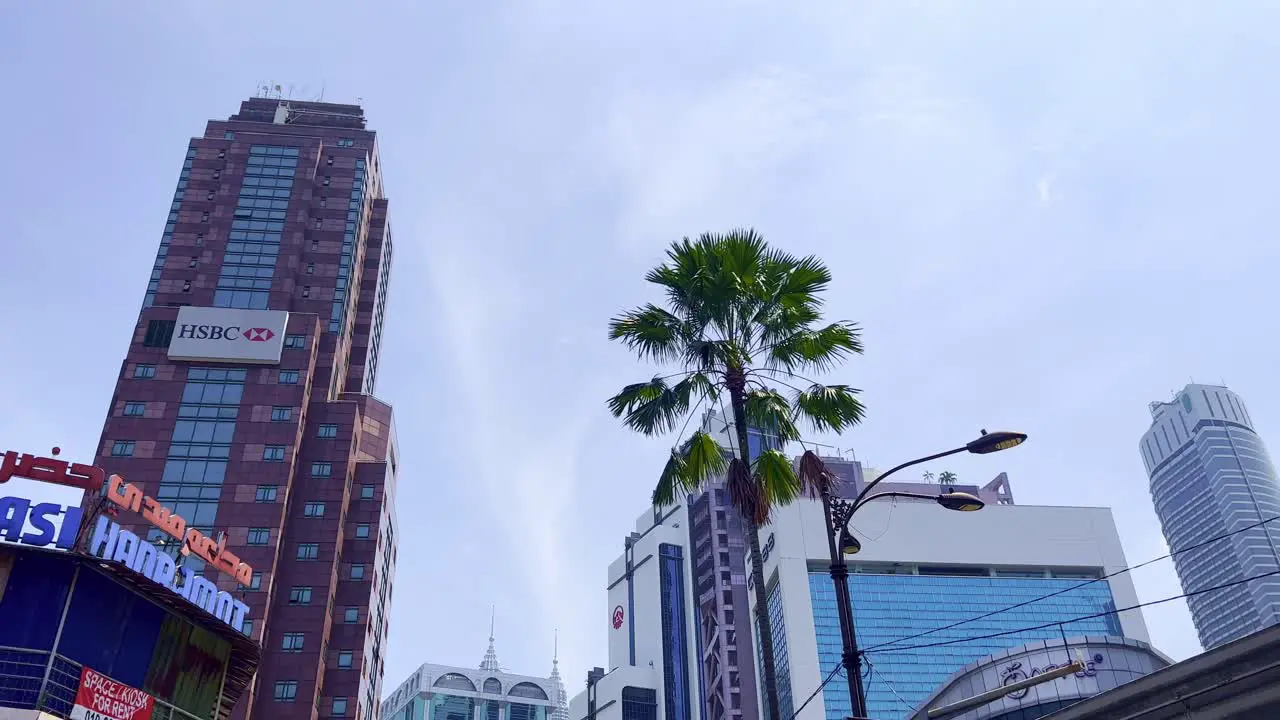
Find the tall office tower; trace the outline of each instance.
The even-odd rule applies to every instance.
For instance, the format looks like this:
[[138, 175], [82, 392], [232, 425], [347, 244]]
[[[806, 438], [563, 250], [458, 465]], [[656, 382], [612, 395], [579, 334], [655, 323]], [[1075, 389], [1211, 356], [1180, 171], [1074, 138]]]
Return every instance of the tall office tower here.
[[[171, 552], [249, 605], [245, 631], [263, 646], [263, 659], [252, 691], [237, 709], [237, 717], [269, 720], [376, 717], [380, 692], [396, 546], [394, 503], [397, 454], [391, 407], [374, 396], [392, 252], [375, 137], [359, 106], [250, 98], [227, 121], [213, 121], [189, 144], [155, 263], [103, 431], [97, 464], [123, 476], [185, 520], [189, 540], [169, 542]], [[145, 524], [130, 527], [160, 544], [174, 535]], [[192, 529], [223, 542], [210, 546], [189, 542]]]
[[702, 683], [697, 669], [699, 656], [693, 586], [689, 580], [691, 573], [688, 508], [683, 503], [667, 508], [652, 508], [639, 518], [634, 531], [624, 539], [624, 553], [609, 566], [607, 591], [609, 670], [589, 673], [589, 688], [569, 702], [569, 720], [702, 720]]
[[[990, 503], [978, 513], [949, 512], [931, 501], [885, 501], [869, 503], [856, 515], [851, 531], [861, 539], [862, 551], [850, 558], [849, 586], [856, 638], [866, 658], [863, 666], [868, 716], [885, 720], [919, 717], [931, 695], [976, 664], [997, 665], [1004, 652], [1027, 647], [1049, 648], [1054, 663], [1066, 662], [1066, 642], [1103, 654], [1097, 668], [1108, 671], [1121, 663], [1117, 648], [1130, 647], [1160, 659], [1146, 650], [1147, 630], [1140, 610], [1115, 611], [1137, 603], [1116, 527], [1108, 508], [1045, 507]], [[842, 647], [834, 588], [830, 575], [827, 532], [820, 502], [805, 499], [775, 511], [773, 523], [762, 532], [770, 552], [764, 560], [768, 609], [771, 616], [782, 716], [799, 720], [845, 720], [851, 713], [847, 680], [839, 671]], [[973, 717], [1007, 718], [1042, 717], [1019, 710], [1020, 695], [1009, 702], [984, 708]], [[1019, 679], [1010, 673], [1036, 674], [1046, 661], [1039, 656], [1038, 664], [1014, 667], [994, 685]], [[965, 698], [991, 687], [969, 685], [956, 692]], [[828, 677], [829, 681], [807, 706], [807, 700]], [[916, 491], [937, 485], [915, 484]]]
[[[1173, 560], [1185, 593], [1280, 571], [1280, 529], [1273, 523], [1244, 529], [1280, 515], [1280, 491], [1276, 471], [1240, 397], [1223, 386], [1189, 384], [1169, 403], [1151, 402], [1152, 424], [1139, 444], [1150, 482], [1150, 491], [1167, 543], [1176, 551], [1234, 531], [1228, 539], [1175, 555]], [[1208, 650], [1280, 622], [1280, 577], [1274, 576], [1187, 598], [1202, 645]]]
[[560, 720], [568, 715], [563, 687], [558, 671], [558, 661], [553, 658], [553, 671], [550, 677], [518, 675], [504, 670], [497, 659], [492, 632], [488, 650], [478, 668], [471, 668], [424, 663], [385, 700], [377, 717], [381, 720]]

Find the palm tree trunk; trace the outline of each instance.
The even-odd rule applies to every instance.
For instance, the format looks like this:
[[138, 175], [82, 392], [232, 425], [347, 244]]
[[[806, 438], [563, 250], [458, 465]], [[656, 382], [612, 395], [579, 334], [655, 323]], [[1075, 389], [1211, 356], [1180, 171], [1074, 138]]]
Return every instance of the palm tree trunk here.
[[[781, 717], [780, 711], [772, 630], [768, 609], [763, 568], [763, 560], [755, 518], [743, 516], [748, 541], [755, 605], [755, 618], [757, 623], [759, 650], [763, 665], [762, 694], [767, 711], [766, 720], [789, 720]], [[740, 459], [749, 470], [751, 466], [745, 403], [745, 377], [741, 371], [731, 371], [727, 374], [726, 381], [730, 394]]]

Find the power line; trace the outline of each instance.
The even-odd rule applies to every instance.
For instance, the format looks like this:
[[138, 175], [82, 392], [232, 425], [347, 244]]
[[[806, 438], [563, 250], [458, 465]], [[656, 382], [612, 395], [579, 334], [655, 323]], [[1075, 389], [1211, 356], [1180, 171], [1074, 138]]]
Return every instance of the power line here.
[[[893, 686], [883, 674], [879, 674], [880, 679], [884, 682], [886, 686], [895, 697], [901, 703], [906, 707], [908, 711], [912, 711], [916, 708], [899, 695]], [[874, 677], [877, 673], [874, 666], [869, 659], [864, 657], [862, 662], [866, 662], [869, 668], [871, 676]]]
[[1276, 520], [1280, 520], [1280, 516], [1274, 516], [1231, 532], [1223, 534], [1133, 566], [1127, 567], [1112, 573], [1088, 580], [1068, 588], [1026, 601], [937, 628], [872, 646], [862, 651], [867, 652], [878, 650], [904, 642], [954, 628], [1058, 596], [1095, 583], [1106, 580], [1175, 556], [1198, 549], [1240, 533], [1253, 529]]
[[1058, 626], [1063, 624], [1083, 621], [1166, 603], [1175, 600], [1192, 597], [1240, 585], [1268, 577], [1280, 575], [1280, 570], [1277, 570], [1203, 589], [1148, 602], [1070, 619], [1059, 620], [1038, 625], [983, 635], [915, 645], [889, 647], [881, 646], [874, 650], [869, 649], [860, 651], [861, 653], [874, 652], [882, 654], [937, 647], [994, 638]]
[[829, 674], [815, 690], [790, 716], [789, 720], [795, 720], [803, 709], [814, 700], [817, 696], [839, 673], [842, 668], [838, 663]]

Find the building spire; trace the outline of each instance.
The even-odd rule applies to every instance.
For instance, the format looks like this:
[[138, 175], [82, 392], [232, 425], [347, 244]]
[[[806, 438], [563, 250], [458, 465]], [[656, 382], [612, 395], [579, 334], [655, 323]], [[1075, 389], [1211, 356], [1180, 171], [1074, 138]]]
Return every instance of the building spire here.
[[553, 667], [550, 677], [553, 693], [552, 699], [553, 703], [547, 720], [569, 720], [568, 703], [568, 696], [558, 666], [558, 628], [555, 632], [553, 650]]
[[491, 605], [491, 621], [488, 647], [483, 660], [480, 665], [480, 669], [492, 672], [501, 672], [502, 669], [496, 655], [494, 626], [495, 628], [495, 609]]

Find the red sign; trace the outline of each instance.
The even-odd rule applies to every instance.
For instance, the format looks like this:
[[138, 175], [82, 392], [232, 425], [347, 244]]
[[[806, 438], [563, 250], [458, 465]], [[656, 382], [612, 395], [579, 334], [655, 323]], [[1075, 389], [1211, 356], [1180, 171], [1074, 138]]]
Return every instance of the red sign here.
[[625, 614], [622, 606], [618, 604], [613, 611], [612, 616], [612, 625], [615, 630], [619, 629], [623, 626]]
[[141, 690], [124, 685], [86, 667], [83, 669], [74, 705], [70, 714], [71, 720], [150, 720], [154, 707], [154, 699]]

